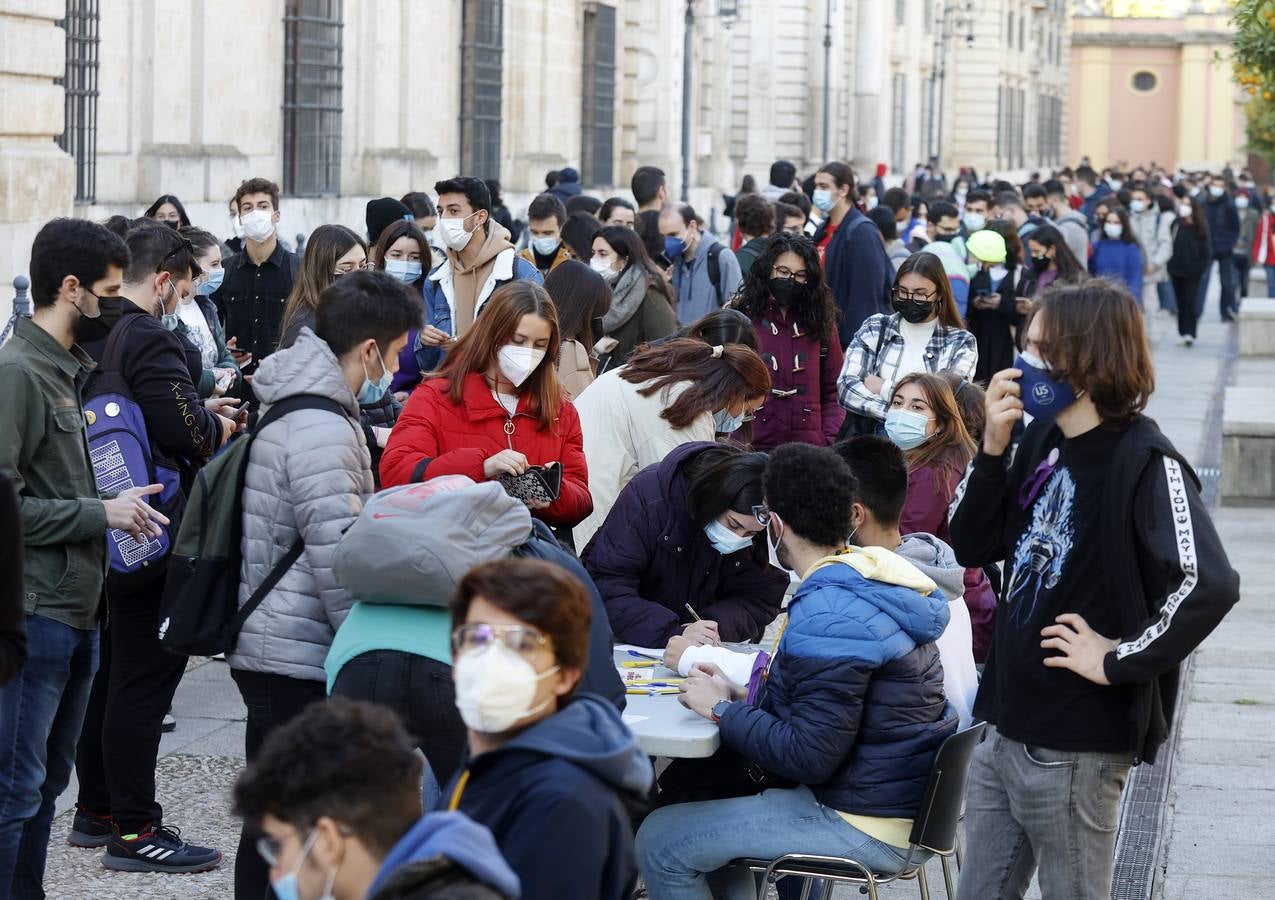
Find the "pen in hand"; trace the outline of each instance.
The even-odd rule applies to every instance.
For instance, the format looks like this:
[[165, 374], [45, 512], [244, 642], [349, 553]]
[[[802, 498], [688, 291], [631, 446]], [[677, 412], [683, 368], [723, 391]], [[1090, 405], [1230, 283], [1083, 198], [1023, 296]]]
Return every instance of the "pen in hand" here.
[[687, 601], [684, 605], [687, 610], [696, 622], [700, 622], [703, 621], [699, 614], [696, 611]]

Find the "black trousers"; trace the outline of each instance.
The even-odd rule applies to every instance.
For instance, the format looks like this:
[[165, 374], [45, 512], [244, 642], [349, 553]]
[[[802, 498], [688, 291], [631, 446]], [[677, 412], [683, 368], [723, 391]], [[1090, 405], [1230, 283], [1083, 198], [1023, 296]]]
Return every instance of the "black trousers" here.
[[138, 833], [163, 822], [163, 811], [155, 796], [155, 773], [163, 717], [168, 710], [186, 667], [187, 657], [169, 653], [159, 644], [159, 607], [165, 579], [160, 576], [143, 589], [131, 594], [111, 595], [109, 602], [109, 616], [101, 635], [100, 665], [92, 686], [77, 751], [78, 803], [97, 813], [111, 813], [122, 834]]
[[427, 759], [439, 785], [446, 785], [460, 767], [466, 744], [467, 732], [455, 704], [455, 693], [450, 666], [427, 657], [390, 650], [375, 650], [359, 655], [343, 666], [333, 686], [332, 695], [381, 704], [395, 710]]
[[1176, 276], [1171, 276], [1174, 292], [1177, 299], [1177, 311], [1178, 327], [1180, 336], [1189, 336], [1193, 338], [1197, 336], [1197, 308], [1195, 300], [1200, 290], [1201, 278], [1184, 278]]
[[1239, 298], [1246, 299], [1248, 295], [1250, 271], [1252, 264], [1248, 253], [1235, 253], [1234, 257], [1237, 276], [1237, 294]]
[[[249, 765], [255, 760], [267, 736], [301, 712], [311, 703], [325, 700], [324, 682], [299, 679], [281, 675], [233, 669], [231, 674], [239, 689], [247, 710], [245, 741], [245, 756]], [[259, 854], [255, 845], [262, 832], [247, 821], [242, 827], [235, 865], [235, 900], [261, 900], [275, 896], [269, 885], [269, 867]]]

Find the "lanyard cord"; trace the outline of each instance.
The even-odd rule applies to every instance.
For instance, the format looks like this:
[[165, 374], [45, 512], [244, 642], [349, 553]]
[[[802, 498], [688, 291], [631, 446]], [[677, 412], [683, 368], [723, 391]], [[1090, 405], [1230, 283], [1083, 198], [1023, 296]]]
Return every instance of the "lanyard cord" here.
[[461, 797], [467, 785], [471, 772], [467, 768], [461, 775], [448, 805], [448, 811], [457, 811]]

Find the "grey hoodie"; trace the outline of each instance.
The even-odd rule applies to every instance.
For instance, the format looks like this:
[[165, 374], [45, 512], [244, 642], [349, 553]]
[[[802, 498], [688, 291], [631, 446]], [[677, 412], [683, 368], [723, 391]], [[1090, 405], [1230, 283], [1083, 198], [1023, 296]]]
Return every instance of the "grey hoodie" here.
[[244, 603], [300, 534], [305, 542], [304, 552], [247, 620], [228, 662], [236, 669], [277, 674], [305, 680], [325, 681], [323, 665], [335, 632], [354, 601], [337, 583], [332, 567], [334, 551], [345, 529], [353, 523], [374, 489], [369, 452], [358, 420], [359, 406], [329, 346], [305, 327], [293, 346], [268, 356], [258, 367], [253, 386], [265, 409], [290, 396], [316, 393], [332, 398], [346, 410], [344, 418], [326, 410], [305, 409], [292, 412], [255, 436], [250, 448], [243, 495], [243, 559], [238, 603]]
[[1054, 219], [1053, 223], [1063, 236], [1069, 248], [1080, 264], [1082, 268], [1087, 268], [1088, 262], [1090, 232], [1084, 215], [1076, 211], [1070, 211]]
[[950, 546], [938, 538], [926, 533], [913, 533], [906, 536], [895, 552], [910, 562], [935, 582], [948, 600], [950, 620], [942, 635], [936, 641], [944, 671], [944, 692], [958, 713], [961, 730], [972, 723], [972, 709], [978, 686], [978, 677], [973, 655], [973, 639], [970, 615], [963, 598], [965, 569], [958, 563]]

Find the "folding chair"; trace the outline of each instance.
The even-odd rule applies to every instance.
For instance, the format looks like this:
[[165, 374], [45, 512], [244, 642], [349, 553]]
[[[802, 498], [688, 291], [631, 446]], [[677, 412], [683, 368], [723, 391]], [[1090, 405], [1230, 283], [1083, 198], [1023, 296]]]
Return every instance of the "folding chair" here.
[[747, 866], [751, 871], [764, 873], [767, 888], [782, 876], [800, 876], [808, 879], [801, 898], [807, 899], [815, 882], [821, 882], [820, 898], [830, 899], [835, 883], [847, 883], [865, 886], [871, 900], [878, 900], [877, 885], [916, 878], [922, 900], [929, 900], [930, 894], [923, 862], [915, 860], [920, 853], [927, 852], [940, 857], [948, 899], [955, 900], [956, 892], [950, 861], [959, 851], [958, 826], [961, 818], [972, 752], [983, 736], [985, 725], [981, 722], [947, 739], [937, 752], [910, 836], [906, 860], [898, 873], [886, 876], [877, 874], [854, 859], [790, 853], [774, 860], [736, 859], [731, 865]]

